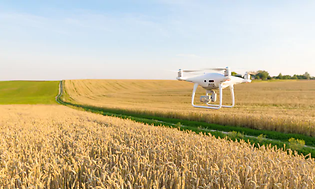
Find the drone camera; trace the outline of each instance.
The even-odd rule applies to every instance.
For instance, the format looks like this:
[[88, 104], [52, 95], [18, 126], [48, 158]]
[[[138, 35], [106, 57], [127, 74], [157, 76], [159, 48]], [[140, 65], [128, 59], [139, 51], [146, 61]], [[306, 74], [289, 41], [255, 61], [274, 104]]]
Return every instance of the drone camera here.
[[200, 98], [200, 102], [207, 103], [209, 103], [211, 101], [211, 97], [207, 95], [208, 96], [201, 96]]
[[201, 96], [200, 98], [200, 102], [207, 103], [211, 102], [215, 102], [217, 98], [217, 94], [215, 93], [210, 94], [212, 95]]

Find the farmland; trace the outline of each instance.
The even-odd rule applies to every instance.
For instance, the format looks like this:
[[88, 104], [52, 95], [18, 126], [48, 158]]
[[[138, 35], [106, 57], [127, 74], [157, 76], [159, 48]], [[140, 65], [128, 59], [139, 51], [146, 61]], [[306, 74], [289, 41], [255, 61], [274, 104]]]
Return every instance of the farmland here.
[[[190, 104], [192, 88], [193, 84], [184, 82], [159, 80], [68, 80], [64, 82], [65, 93], [63, 100], [74, 103], [98, 107], [102, 107], [106, 109], [125, 110], [138, 114], [153, 115], [164, 117], [200, 121], [225, 125], [239, 126], [251, 128], [284, 132], [285, 133], [297, 133], [309, 136], [315, 136], [315, 81], [288, 81], [266, 82], [256, 82], [249, 84], [235, 85], [236, 105], [233, 109], [221, 109], [217, 111], [193, 108]], [[231, 102], [228, 90], [224, 90], [224, 94], [223, 98], [227, 103]], [[203, 90], [199, 88], [198, 95], [204, 94]]]
[[[37, 187], [42, 188], [197, 188], [313, 188], [315, 175], [314, 152], [314, 138], [302, 135], [307, 145], [296, 151], [289, 150], [295, 146], [288, 142], [292, 134], [277, 133], [273, 131], [252, 130], [248, 127], [277, 130], [265, 127], [259, 121], [277, 124], [294, 120], [298, 122], [290, 122], [295, 128], [288, 126], [294, 132], [306, 134], [303, 129], [303, 119], [308, 119], [307, 125], [312, 126], [314, 115], [313, 83], [309, 81], [271, 82], [260, 82], [236, 86], [236, 107], [232, 109], [222, 109], [218, 111], [195, 109], [190, 106], [191, 84], [177, 81], [113, 80], [63, 80], [63, 93], [60, 99], [76, 104], [95, 106], [105, 110], [114, 110], [119, 114], [102, 114], [111, 116], [105, 116], [77, 110], [55, 104], [55, 96], [58, 92], [58, 82], [0, 82], [2, 93], [0, 100], [3, 104], [35, 104], [33, 105], [0, 105], [0, 186], [7, 188]], [[231, 131], [227, 134], [207, 132], [199, 132], [205, 127], [215, 126], [222, 129], [230, 129], [228, 125], [216, 125], [211, 122], [233, 125], [237, 119], [237, 125], [246, 127], [230, 127], [237, 131], [250, 133], [253, 137], [265, 133], [269, 137], [276, 136], [275, 141], [241, 136], [244, 140], [233, 141], [233, 134], [240, 135]], [[157, 121], [144, 118], [152, 115], [167, 118], [170, 123]], [[171, 128], [178, 120], [170, 118], [179, 118], [179, 121], [190, 126]], [[125, 117], [118, 112], [132, 112], [137, 116]], [[248, 126], [245, 118], [257, 125]], [[261, 92], [271, 95], [267, 98]], [[225, 94], [224, 98], [228, 99], [230, 94]], [[128, 118], [120, 119], [113, 116]], [[152, 125], [138, 122], [152, 123]]]
[[0, 104], [56, 104], [55, 97], [58, 93], [58, 81], [1, 81], [0, 84]]
[[312, 158], [307, 159], [299, 155], [292, 156], [281, 150], [274, 148], [264, 147], [256, 148], [244, 142], [235, 142], [223, 139], [217, 139], [212, 136], [179, 131], [175, 129], [145, 125], [131, 121], [84, 112], [57, 105], [1, 105], [0, 110], [0, 141], [1, 160], [0, 169], [1, 174], [0, 185], [6, 188], [38, 187], [43, 188], [86, 188], [90, 187], [111, 188], [246, 188], [264, 187], [269, 188], [314, 188], [315, 163]]

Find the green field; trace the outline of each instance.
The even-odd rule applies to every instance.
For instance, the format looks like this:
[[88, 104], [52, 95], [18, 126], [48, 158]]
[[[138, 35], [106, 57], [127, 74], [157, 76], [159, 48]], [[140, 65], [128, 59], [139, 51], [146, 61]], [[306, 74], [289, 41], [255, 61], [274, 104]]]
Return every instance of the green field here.
[[1, 81], [0, 84], [0, 104], [54, 104], [56, 103], [55, 98], [58, 93], [59, 89], [58, 90], [59, 81]]

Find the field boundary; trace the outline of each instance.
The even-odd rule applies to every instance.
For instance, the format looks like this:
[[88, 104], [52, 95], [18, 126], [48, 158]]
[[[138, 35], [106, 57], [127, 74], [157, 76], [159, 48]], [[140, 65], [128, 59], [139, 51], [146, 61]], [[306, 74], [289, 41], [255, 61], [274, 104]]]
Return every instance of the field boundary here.
[[63, 87], [62, 86], [62, 81], [60, 81], [59, 84], [59, 91], [56, 97], [55, 98], [56, 102], [60, 104], [61, 104], [61, 103], [59, 99], [62, 94]]

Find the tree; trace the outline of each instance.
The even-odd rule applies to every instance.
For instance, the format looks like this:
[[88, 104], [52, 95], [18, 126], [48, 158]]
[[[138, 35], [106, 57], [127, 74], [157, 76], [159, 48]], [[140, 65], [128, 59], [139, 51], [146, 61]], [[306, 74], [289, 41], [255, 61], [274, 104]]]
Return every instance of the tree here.
[[268, 72], [264, 70], [259, 70], [257, 74], [255, 76], [257, 79], [258, 77], [263, 80], [268, 80], [266, 79], [271, 78]]
[[279, 76], [278, 74], [277, 79], [283, 79], [283, 77], [281, 73], [279, 73]]
[[291, 79], [291, 76], [289, 75], [284, 75], [283, 74], [282, 79], [287, 79], [285, 80]]
[[307, 72], [304, 73], [306, 74], [302, 75], [306, 78], [304, 79], [308, 79], [308, 81], [311, 77], [309, 73]]
[[297, 75], [295, 73], [292, 78], [293, 79], [298, 79]]

